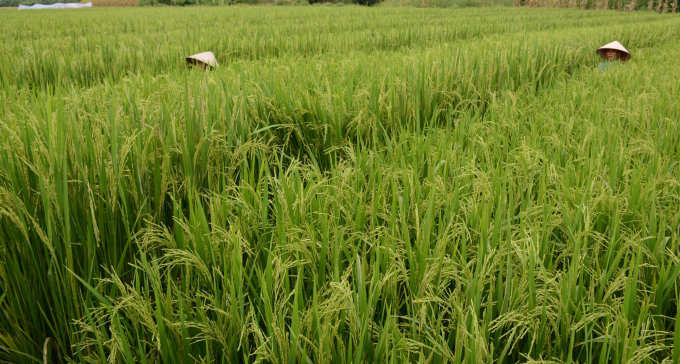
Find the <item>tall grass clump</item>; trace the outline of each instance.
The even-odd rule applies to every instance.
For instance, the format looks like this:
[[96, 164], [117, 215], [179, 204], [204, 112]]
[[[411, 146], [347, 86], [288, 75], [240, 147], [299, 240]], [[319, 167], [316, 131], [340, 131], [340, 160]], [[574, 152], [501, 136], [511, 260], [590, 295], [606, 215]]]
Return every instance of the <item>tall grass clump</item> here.
[[[680, 19], [635, 13], [595, 13], [550, 9], [471, 9], [464, 10], [336, 9], [295, 9], [108, 9], [60, 16], [40, 12], [30, 24], [18, 13], [2, 23], [6, 36], [0, 46], [0, 284], [0, 361], [16, 363], [52, 362], [85, 363], [309, 363], [416, 362], [431, 363], [673, 363], [680, 359], [679, 297], [680, 269], [680, 86], [675, 82], [680, 66], [665, 61], [680, 57]], [[627, 64], [599, 73], [593, 50], [611, 39], [621, 40], [635, 55]], [[185, 67], [183, 54], [212, 48], [222, 67], [210, 72]], [[92, 34], [72, 35], [76, 27], [94, 24]], [[53, 28], [53, 41], [37, 36], [48, 27]]]

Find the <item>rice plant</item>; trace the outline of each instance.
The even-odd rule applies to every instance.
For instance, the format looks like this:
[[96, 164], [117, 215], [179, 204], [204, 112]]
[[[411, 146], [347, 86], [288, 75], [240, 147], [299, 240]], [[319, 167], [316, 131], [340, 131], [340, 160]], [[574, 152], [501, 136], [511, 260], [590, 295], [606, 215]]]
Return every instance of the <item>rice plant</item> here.
[[[669, 61], [680, 57], [680, 18], [670, 14], [591, 12], [561, 9], [295, 9], [293, 8], [92, 9], [82, 12], [3, 13], [0, 82], [0, 361], [15, 363], [311, 363], [677, 363], [680, 358], [679, 298], [680, 268], [680, 65]], [[634, 55], [625, 65], [599, 73], [594, 49], [613, 39], [621, 41]], [[182, 56], [212, 49], [222, 67], [210, 72], [185, 66]]]

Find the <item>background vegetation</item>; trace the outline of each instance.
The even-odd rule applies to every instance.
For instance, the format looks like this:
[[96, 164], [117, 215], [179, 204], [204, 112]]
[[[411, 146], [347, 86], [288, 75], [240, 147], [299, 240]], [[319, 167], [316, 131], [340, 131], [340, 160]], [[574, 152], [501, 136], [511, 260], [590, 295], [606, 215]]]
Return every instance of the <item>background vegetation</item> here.
[[[608, 9], [622, 11], [633, 11], [640, 10], [655, 11], [659, 13], [673, 13], [680, 12], [680, 0], [650, 0], [646, 2], [635, 0], [92, 0], [93, 6], [97, 7], [118, 6], [186, 6], [193, 5], [220, 6], [246, 4], [253, 5], [272, 5], [295, 6], [317, 5], [330, 6], [356, 5], [398, 7], [439, 8], [493, 7], [504, 6], [546, 7], [559, 8], [573, 8], [585, 10], [603, 10]], [[20, 4], [31, 5], [38, 3], [43, 4], [53, 4], [58, 0], [0, 0], [0, 7], [16, 7]], [[60, 1], [63, 2], [78, 2], [74, 0]]]
[[[560, 9], [492, 8], [456, 10], [336, 8], [227, 8], [101, 9], [3, 14], [0, 59], [0, 361], [13, 363], [376, 362], [470, 363], [677, 363], [680, 356], [679, 297], [680, 171], [680, 64], [667, 61], [680, 58], [680, 17], [646, 12], [588, 12]], [[633, 60], [601, 74], [594, 48], [617, 39], [633, 52]], [[216, 53], [221, 68], [211, 71], [187, 68], [182, 57], [208, 49]]]

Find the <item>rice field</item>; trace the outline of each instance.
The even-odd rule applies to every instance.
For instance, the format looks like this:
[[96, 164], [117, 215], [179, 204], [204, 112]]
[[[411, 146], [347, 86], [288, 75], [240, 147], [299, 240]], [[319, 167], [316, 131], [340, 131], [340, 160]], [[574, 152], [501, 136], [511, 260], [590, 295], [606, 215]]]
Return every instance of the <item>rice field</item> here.
[[[0, 363], [588, 363], [678, 363], [680, 356], [680, 309], [680, 14], [512, 8], [428, 9], [337, 7], [201, 7], [193, 8], [95, 8], [82, 10], [0, 11], [0, 315]], [[594, 49], [617, 39], [633, 53], [633, 60], [600, 73]], [[187, 67], [182, 57], [209, 50], [216, 54], [220, 67], [211, 71]]]

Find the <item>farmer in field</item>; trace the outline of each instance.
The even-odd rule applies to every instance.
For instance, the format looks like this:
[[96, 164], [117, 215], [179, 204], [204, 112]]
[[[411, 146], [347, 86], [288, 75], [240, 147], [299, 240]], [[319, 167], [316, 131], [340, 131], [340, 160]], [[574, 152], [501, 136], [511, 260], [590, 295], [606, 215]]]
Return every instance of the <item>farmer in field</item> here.
[[205, 52], [197, 54], [186, 57], [187, 63], [195, 65], [202, 69], [208, 66], [212, 68], [218, 67], [218, 64], [216, 58], [212, 52]]
[[595, 51], [599, 56], [605, 59], [597, 68], [602, 72], [606, 70], [610, 67], [615, 64], [621, 64], [625, 62], [631, 58], [630, 52], [617, 41], [614, 41], [599, 48]]

